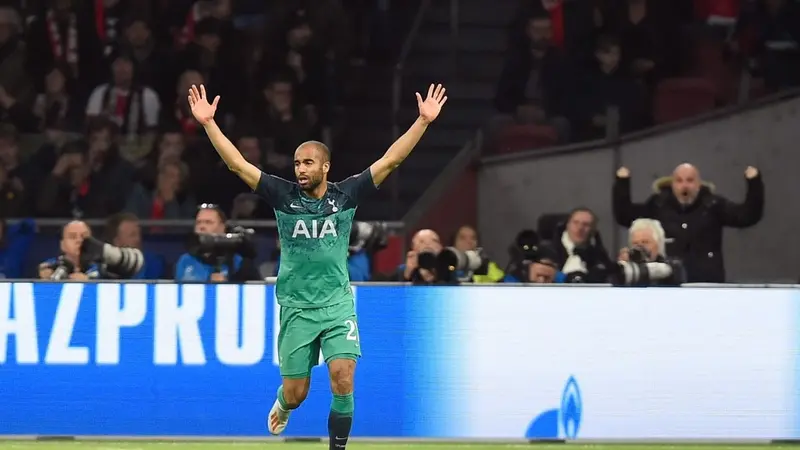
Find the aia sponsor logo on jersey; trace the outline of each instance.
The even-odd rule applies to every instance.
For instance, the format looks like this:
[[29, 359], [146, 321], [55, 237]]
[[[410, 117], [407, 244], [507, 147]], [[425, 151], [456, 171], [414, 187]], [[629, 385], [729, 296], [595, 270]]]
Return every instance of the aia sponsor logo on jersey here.
[[306, 220], [300, 219], [296, 221], [292, 234], [292, 238], [304, 237], [308, 239], [321, 239], [327, 236], [337, 237], [337, 232], [333, 221], [329, 219], [321, 220]]

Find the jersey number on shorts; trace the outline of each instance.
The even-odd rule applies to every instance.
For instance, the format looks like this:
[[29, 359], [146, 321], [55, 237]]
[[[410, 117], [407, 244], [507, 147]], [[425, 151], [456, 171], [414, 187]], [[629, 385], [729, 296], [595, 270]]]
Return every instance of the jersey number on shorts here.
[[355, 322], [355, 321], [349, 319], [344, 322], [348, 326], [349, 330], [346, 336], [346, 339], [349, 340], [354, 341], [358, 341], [357, 330], [357, 326]]

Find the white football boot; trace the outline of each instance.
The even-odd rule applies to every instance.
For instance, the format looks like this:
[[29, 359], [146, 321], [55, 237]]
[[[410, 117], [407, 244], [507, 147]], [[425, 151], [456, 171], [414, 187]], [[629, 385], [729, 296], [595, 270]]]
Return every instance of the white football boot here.
[[281, 434], [285, 429], [288, 423], [290, 412], [281, 408], [280, 403], [277, 398], [271, 409], [267, 421], [268, 430], [271, 434], [276, 436]]

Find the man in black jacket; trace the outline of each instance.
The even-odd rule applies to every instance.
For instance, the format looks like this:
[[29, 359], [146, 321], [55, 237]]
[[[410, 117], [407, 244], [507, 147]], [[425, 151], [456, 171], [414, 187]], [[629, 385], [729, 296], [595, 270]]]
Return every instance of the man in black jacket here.
[[630, 191], [630, 171], [623, 166], [618, 170], [613, 192], [613, 213], [618, 224], [628, 228], [635, 219], [643, 217], [659, 220], [671, 241], [667, 253], [682, 260], [685, 265], [688, 282], [726, 282], [722, 252], [722, 227], [746, 228], [756, 224], [762, 219], [764, 204], [764, 185], [758, 170], [753, 167], [746, 168], [747, 194], [744, 203], [736, 204], [713, 192], [713, 186], [702, 183], [698, 169], [690, 164], [680, 164], [671, 176], [657, 180], [654, 186], [658, 190], [643, 204], [632, 203]]

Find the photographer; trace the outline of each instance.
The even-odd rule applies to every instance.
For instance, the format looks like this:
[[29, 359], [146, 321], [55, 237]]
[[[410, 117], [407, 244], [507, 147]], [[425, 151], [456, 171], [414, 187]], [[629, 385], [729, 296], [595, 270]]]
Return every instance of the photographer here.
[[[479, 251], [479, 237], [476, 229], [469, 225], [462, 225], [457, 231], [452, 240], [451, 245], [459, 251], [464, 253], [474, 251]], [[486, 274], [477, 274], [468, 272], [458, 274], [460, 278], [470, 280], [475, 283], [494, 283], [501, 282], [505, 275], [502, 269], [493, 261], [489, 261], [487, 267]]]
[[435, 260], [443, 248], [438, 234], [434, 231], [429, 229], [424, 229], [417, 232], [412, 239], [411, 246], [411, 250], [407, 253], [406, 262], [398, 267], [396, 274], [396, 281], [409, 281], [415, 283], [432, 283], [436, 281], [435, 267]]
[[255, 247], [252, 241], [252, 230], [239, 229], [232, 233], [226, 234], [226, 216], [217, 205], [209, 204], [201, 204], [196, 216], [194, 233], [189, 237], [188, 253], [183, 254], [176, 263], [175, 274], [175, 281], [237, 281], [241, 282], [261, 279], [254, 264], [255, 252]]
[[60, 246], [61, 254], [57, 257], [46, 260], [39, 265], [39, 278], [45, 280], [83, 280], [96, 279], [100, 277], [98, 266], [83, 255], [82, 246], [85, 240], [91, 237], [91, 230], [84, 221], [72, 221], [65, 225], [62, 231]]
[[[141, 250], [142, 246], [141, 229], [137, 216], [131, 213], [122, 212], [114, 215], [108, 218], [106, 222], [105, 229], [106, 240], [115, 246]], [[137, 279], [152, 280], [165, 279], [167, 266], [163, 256], [142, 250], [143, 258], [143, 266], [128, 279]]]
[[618, 256], [618, 265], [621, 271], [617, 276], [611, 278], [612, 283], [625, 285], [648, 286], [679, 286], [686, 281], [685, 270], [681, 261], [675, 258], [667, 258], [665, 250], [666, 246], [665, 231], [658, 220], [648, 219], [638, 219], [633, 221], [629, 231], [629, 247], [621, 249]]
[[353, 222], [350, 238], [349, 249], [349, 254], [347, 262], [350, 281], [370, 281], [372, 276], [372, 263], [374, 254], [383, 249], [388, 245], [388, 236], [386, 224], [381, 223]]
[[549, 241], [539, 241], [538, 235], [531, 230], [524, 230], [517, 237], [510, 249], [511, 261], [507, 269], [503, 282], [510, 283], [519, 283], [523, 282], [540, 284], [563, 283], [566, 277], [557, 267], [558, 251], [553, 243]]

